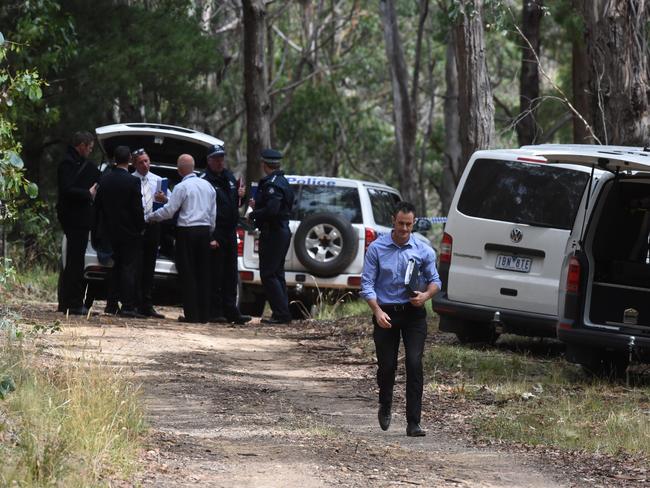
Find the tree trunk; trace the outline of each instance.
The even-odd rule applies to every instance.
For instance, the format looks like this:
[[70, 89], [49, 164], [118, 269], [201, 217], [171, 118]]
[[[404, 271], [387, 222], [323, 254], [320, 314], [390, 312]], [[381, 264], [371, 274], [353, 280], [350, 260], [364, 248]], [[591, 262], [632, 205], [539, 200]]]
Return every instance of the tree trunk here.
[[409, 97], [409, 83], [403, 49], [398, 30], [397, 21], [393, 0], [381, 0], [380, 7], [384, 31], [385, 48], [391, 77], [394, 123], [397, 148], [397, 158], [400, 190], [404, 199], [417, 205], [417, 196], [419, 192], [417, 171], [414, 159], [414, 153], [416, 133], [416, 113]]
[[494, 116], [495, 111], [491, 87], [489, 79], [485, 55], [485, 46], [482, 19], [482, 8], [483, 0], [458, 0], [461, 10], [458, 21], [455, 27], [455, 50], [458, 73], [459, 95], [460, 135], [462, 151], [460, 174], [475, 150], [489, 148], [495, 139]]
[[520, 145], [533, 144], [539, 135], [539, 127], [536, 121], [535, 112], [539, 102], [540, 84], [539, 67], [537, 63], [540, 51], [540, 26], [543, 13], [543, 0], [522, 0], [523, 4], [522, 11], [522, 32], [526, 39], [522, 39], [522, 58], [520, 76], [520, 113], [517, 128], [518, 141]]
[[646, 35], [646, 26], [650, 9], [645, 0], [583, 0], [582, 7], [586, 28], [585, 37], [590, 68], [591, 109], [596, 135], [603, 144], [644, 146], [649, 140], [650, 109], [648, 95], [650, 88], [648, 68], [648, 43]]
[[445, 78], [446, 82], [446, 93], [444, 103], [445, 142], [442, 180], [439, 194], [441, 202], [442, 216], [447, 215], [458, 183], [462, 172], [462, 149], [460, 141], [460, 123], [458, 99], [458, 75], [455, 52], [454, 32], [450, 30], [446, 54]]
[[[589, 65], [587, 57], [586, 48], [582, 40], [574, 40], [572, 44], [572, 78], [573, 104], [575, 108], [587, 122], [593, 128], [593, 123], [590, 104], [589, 83]], [[592, 144], [594, 141], [590, 132], [583, 121], [574, 114], [573, 117], [573, 139], [574, 143], [583, 144]]]
[[247, 141], [247, 168], [246, 173], [248, 182], [256, 181], [261, 178], [262, 174], [259, 156], [262, 150], [270, 145], [270, 105], [267, 87], [267, 76], [265, 65], [266, 12], [264, 0], [242, 0], [243, 12], [244, 40], [244, 96], [246, 107]]

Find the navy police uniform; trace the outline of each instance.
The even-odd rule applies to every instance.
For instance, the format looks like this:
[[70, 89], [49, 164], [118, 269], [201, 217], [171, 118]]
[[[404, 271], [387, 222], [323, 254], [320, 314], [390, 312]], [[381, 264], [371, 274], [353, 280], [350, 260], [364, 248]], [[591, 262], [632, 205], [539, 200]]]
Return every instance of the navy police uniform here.
[[[217, 213], [215, 229], [212, 234], [212, 240], [217, 241], [218, 247], [211, 251], [210, 262], [211, 285], [210, 290], [210, 319], [216, 320], [220, 318], [241, 323], [250, 319], [240, 313], [236, 303], [238, 277], [237, 260], [237, 243], [236, 228], [239, 218], [239, 209], [240, 201], [237, 182], [232, 172], [225, 168], [219, 173], [213, 172], [208, 164], [205, 172], [201, 177], [210, 183], [215, 188]], [[221, 145], [216, 145], [208, 151], [208, 158], [215, 156], [225, 156], [225, 150]]]
[[[272, 310], [272, 319], [279, 322], [289, 322], [291, 318], [288, 303], [288, 297], [284, 272], [284, 262], [290, 244], [291, 234], [288, 223], [294, 200], [293, 192], [281, 169], [277, 169], [260, 180], [255, 198], [255, 210], [249, 215], [261, 232], [259, 243], [259, 264], [261, 278], [265, 293]], [[272, 168], [280, 163], [282, 155], [277, 151], [269, 149], [262, 151], [262, 159]]]

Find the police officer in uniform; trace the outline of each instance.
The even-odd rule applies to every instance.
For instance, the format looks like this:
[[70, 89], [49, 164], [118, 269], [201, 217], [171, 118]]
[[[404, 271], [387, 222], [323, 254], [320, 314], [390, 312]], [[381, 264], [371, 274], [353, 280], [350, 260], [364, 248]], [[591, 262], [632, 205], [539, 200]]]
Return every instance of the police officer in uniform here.
[[237, 259], [237, 243], [236, 228], [239, 218], [240, 201], [244, 194], [244, 188], [238, 186], [233, 173], [225, 167], [225, 148], [218, 144], [208, 148], [206, 171], [201, 177], [211, 184], [215, 190], [217, 214], [215, 228], [212, 234], [210, 258], [210, 272], [211, 276], [210, 293], [210, 312], [209, 321], [214, 322], [232, 322], [238, 324], [244, 324], [251, 320], [250, 316], [241, 314], [236, 302], [238, 278]]
[[249, 217], [261, 231], [259, 243], [259, 264], [261, 279], [267, 298], [272, 310], [272, 315], [270, 319], [262, 319], [262, 323], [273, 324], [285, 324], [291, 322], [286, 284], [284, 273], [284, 262], [289, 247], [291, 236], [288, 223], [294, 200], [293, 192], [280, 167], [282, 156], [281, 152], [271, 149], [265, 149], [261, 154], [262, 168], [266, 176], [261, 179], [254, 199], [249, 200], [249, 204], [253, 209]]

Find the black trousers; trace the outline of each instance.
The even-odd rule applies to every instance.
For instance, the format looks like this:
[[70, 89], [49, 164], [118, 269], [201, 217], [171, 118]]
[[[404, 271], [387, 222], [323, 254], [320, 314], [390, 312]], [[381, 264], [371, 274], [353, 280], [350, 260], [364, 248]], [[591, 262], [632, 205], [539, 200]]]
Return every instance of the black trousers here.
[[374, 330], [373, 334], [378, 362], [377, 381], [379, 388], [379, 403], [384, 404], [392, 404], [393, 392], [400, 340], [400, 334], [405, 347], [406, 385], [406, 415], [408, 423], [419, 423], [421, 418], [421, 412], [423, 388], [423, 374], [422, 359], [427, 332], [426, 313], [424, 307], [415, 307], [407, 304], [402, 307], [381, 307], [391, 318], [392, 327], [387, 329], [378, 326], [376, 320], [373, 315]]
[[177, 227], [176, 238], [176, 266], [178, 271], [183, 300], [183, 306], [185, 319], [192, 322], [207, 322], [209, 313], [209, 301], [210, 291], [209, 287], [210, 231], [209, 226], [196, 226], [192, 227]]
[[109, 276], [108, 303], [113, 304], [120, 300], [122, 311], [134, 311], [137, 303], [136, 273], [142, 250], [142, 240], [140, 236], [126, 241], [111, 242], [114, 263]]
[[234, 318], [240, 315], [239, 310], [236, 305], [238, 277], [237, 260], [237, 240], [234, 228], [224, 239], [219, 239], [219, 248], [210, 251], [210, 270], [211, 274], [210, 299], [210, 316], [213, 317], [225, 316], [227, 318]]
[[291, 233], [287, 226], [268, 230], [262, 229], [259, 242], [259, 263], [260, 275], [262, 283], [267, 299], [272, 310], [272, 317], [279, 320], [290, 320], [291, 316], [288, 304], [288, 296], [284, 271], [284, 265], [285, 259], [289, 246], [291, 237]]
[[58, 310], [63, 311], [82, 307], [85, 290], [84, 267], [85, 264], [84, 259], [89, 237], [89, 229], [84, 229], [68, 228], [64, 227], [64, 233], [66, 237], [66, 247], [65, 266], [61, 272], [58, 300]]
[[153, 305], [152, 295], [153, 289], [156, 260], [158, 256], [159, 243], [160, 239], [160, 223], [149, 223], [145, 225], [145, 230], [142, 239], [142, 250], [137, 268], [136, 275], [137, 309], [145, 312], [150, 310]]

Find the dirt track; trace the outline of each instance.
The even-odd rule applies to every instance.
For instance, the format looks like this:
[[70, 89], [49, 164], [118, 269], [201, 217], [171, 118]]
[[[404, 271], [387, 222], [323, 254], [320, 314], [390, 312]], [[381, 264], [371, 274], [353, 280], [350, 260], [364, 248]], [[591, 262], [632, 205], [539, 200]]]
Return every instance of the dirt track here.
[[[406, 438], [402, 404], [396, 410], [390, 430], [382, 433], [377, 424], [374, 385], [375, 366], [361, 358], [348, 357], [346, 348], [332, 342], [309, 342], [301, 330], [309, 330], [313, 339], [319, 323], [300, 323], [287, 327], [266, 328], [257, 323], [241, 326], [180, 324], [174, 321], [130, 320], [100, 316], [62, 321], [63, 331], [47, 338], [52, 353], [97, 358], [133, 373], [142, 384], [151, 434], [147, 440], [143, 469], [135, 483], [146, 486], [266, 487], [375, 486], [540, 487], [569, 486], [601, 486], [569, 474], [532, 455], [472, 447], [465, 437], [437, 427], [435, 407], [427, 401], [423, 425], [429, 432], [425, 438]], [[52, 306], [43, 306], [32, 315], [46, 321], [62, 317], [49, 311]], [[396, 395], [403, 397], [403, 378], [399, 376]], [[163, 309], [169, 318], [178, 316], [178, 309]]]

